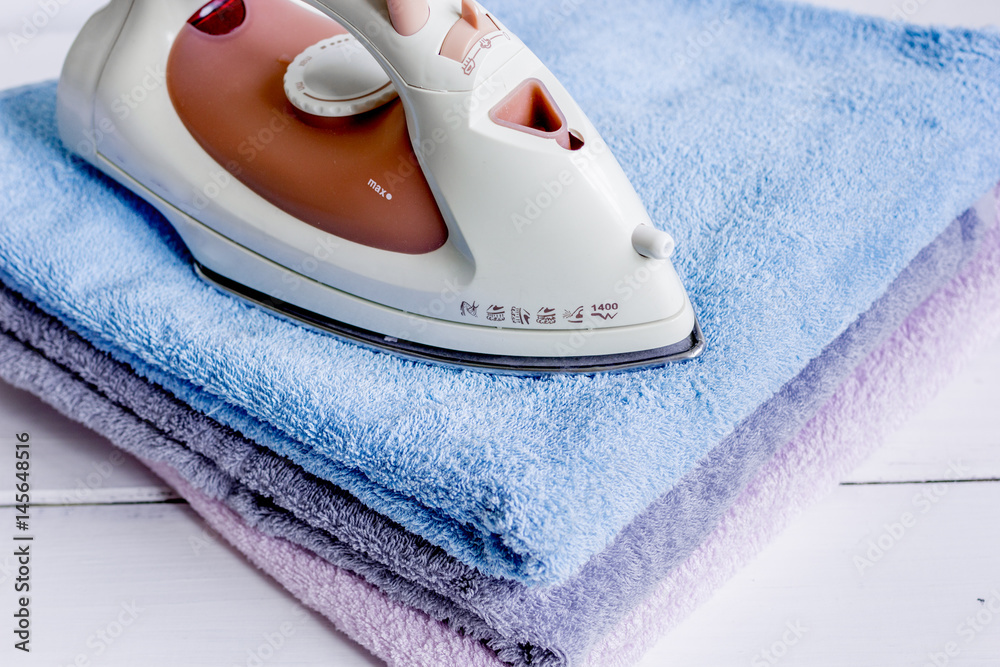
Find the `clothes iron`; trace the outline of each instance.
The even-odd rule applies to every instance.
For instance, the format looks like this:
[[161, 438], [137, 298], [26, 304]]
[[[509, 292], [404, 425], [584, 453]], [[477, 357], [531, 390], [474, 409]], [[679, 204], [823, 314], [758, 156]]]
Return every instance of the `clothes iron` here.
[[113, 0], [86, 24], [72, 49], [60, 80], [58, 121], [65, 145], [159, 209], [188, 245], [199, 273], [212, 283], [284, 315], [359, 342], [418, 359], [517, 373], [591, 372], [655, 364], [696, 356], [704, 344], [690, 301], [670, 261], [675, 246], [670, 236], [654, 227], [641, 201], [601, 136], [556, 78], [495, 16], [470, 0], [140, 0]]

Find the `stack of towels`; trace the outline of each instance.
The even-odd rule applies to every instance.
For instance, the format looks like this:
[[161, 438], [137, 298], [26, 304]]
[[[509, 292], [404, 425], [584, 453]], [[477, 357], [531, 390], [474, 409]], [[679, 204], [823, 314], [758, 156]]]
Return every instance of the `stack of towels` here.
[[53, 84], [6, 92], [0, 99], [0, 377], [39, 396], [148, 463], [249, 559], [379, 657], [398, 665], [629, 665], [766, 544], [794, 514], [847, 473], [900, 417], [931, 395], [1000, 325], [1000, 230], [991, 189], [1000, 176], [1000, 36], [972, 31], [925, 29], [768, 0], [551, 3], [511, 0], [496, 10], [560, 77], [602, 131], [652, 213], [678, 240], [677, 264], [710, 343], [698, 361], [613, 375], [521, 378], [442, 368], [377, 353], [281, 320], [198, 281], [184, 246], [154, 211], [66, 152], [56, 137]]

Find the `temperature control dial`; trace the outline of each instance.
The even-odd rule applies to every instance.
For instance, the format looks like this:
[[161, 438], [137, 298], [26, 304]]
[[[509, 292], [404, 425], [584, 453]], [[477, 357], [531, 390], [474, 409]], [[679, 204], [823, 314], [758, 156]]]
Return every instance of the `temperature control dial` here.
[[284, 80], [285, 93], [291, 103], [302, 112], [323, 118], [337, 118], [357, 115], [380, 107], [396, 98], [397, 92], [382, 67], [354, 36], [345, 34], [323, 41], [308, 48], [289, 65]]

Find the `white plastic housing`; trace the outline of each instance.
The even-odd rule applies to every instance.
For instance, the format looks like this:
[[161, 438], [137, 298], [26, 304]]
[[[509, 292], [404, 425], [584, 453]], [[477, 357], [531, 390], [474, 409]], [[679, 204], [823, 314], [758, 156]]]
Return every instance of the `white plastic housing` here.
[[[360, 245], [320, 231], [268, 203], [228, 173], [201, 148], [177, 117], [165, 84], [166, 62], [177, 33], [205, 0], [114, 0], [84, 28], [67, 60], [59, 90], [59, 128], [67, 145], [152, 203], [172, 222], [200, 264], [259, 292], [345, 324], [414, 343], [477, 354], [551, 358], [611, 355], [663, 348], [688, 339], [697, 325], [688, 297], [670, 261], [642, 256], [632, 244], [636, 226], [652, 224], [636, 192], [595, 128], [546, 67], [499, 23], [490, 49], [477, 51], [475, 68], [439, 55], [443, 39], [461, 15], [461, 0], [431, 0], [428, 23], [412, 37], [394, 32], [384, 0], [308, 0], [343, 24], [382, 62], [404, 105], [412, 143], [450, 231], [448, 244], [427, 255], [404, 255]], [[528, 78], [543, 81], [584, 147], [575, 151], [491, 121], [489, 111]], [[492, 307], [504, 309], [503, 321], [486, 318]]]

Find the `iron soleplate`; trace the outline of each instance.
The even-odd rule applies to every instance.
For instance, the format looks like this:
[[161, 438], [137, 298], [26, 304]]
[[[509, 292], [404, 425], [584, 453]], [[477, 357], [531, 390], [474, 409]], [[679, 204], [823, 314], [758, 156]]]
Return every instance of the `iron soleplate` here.
[[463, 369], [475, 369], [501, 374], [530, 376], [567, 373], [583, 374], [622, 371], [645, 367], [660, 366], [668, 363], [696, 358], [705, 350], [705, 340], [697, 319], [693, 330], [687, 339], [665, 347], [642, 351], [598, 356], [558, 357], [525, 357], [483, 354], [451, 350], [398, 339], [350, 325], [269, 296], [216, 273], [198, 262], [194, 262], [195, 271], [206, 281], [225, 291], [287, 319], [337, 336], [380, 352], [390, 352], [408, 359]]

